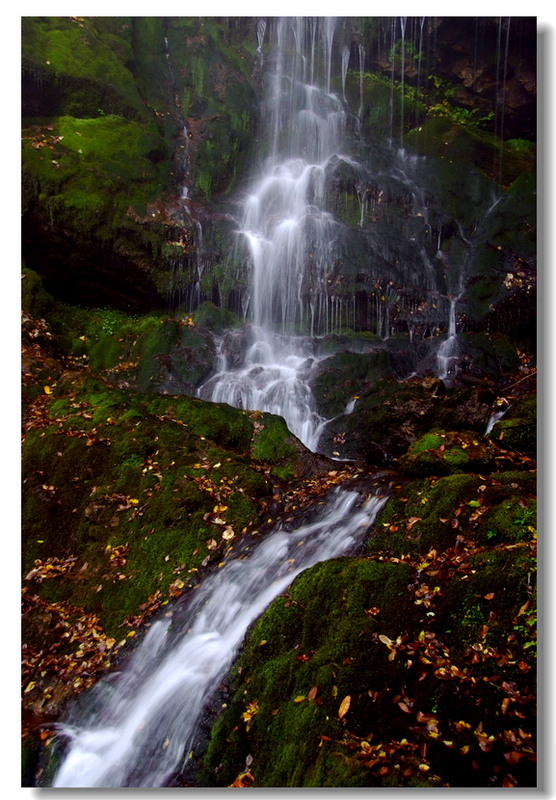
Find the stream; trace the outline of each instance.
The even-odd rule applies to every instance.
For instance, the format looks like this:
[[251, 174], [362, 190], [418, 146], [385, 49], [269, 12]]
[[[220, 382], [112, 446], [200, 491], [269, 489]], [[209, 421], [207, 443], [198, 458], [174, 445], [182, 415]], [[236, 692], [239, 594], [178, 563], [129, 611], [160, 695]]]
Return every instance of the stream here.
[[372, 494], [364, 503], [360, 493], [338, 489], [331, 492], [313, 520], [293, 530], [279, 526], [249, 554], [230, 560], [201, 584], [190, 602], [178, 603], [163, 617], [154, 622], [122, 672], [110, 675], [79, 699], [66, 720], [58, 725], [59, 736], [67, 741], [65, 756], [52, 784], [56, 787], [160, 787], [166, 785], [169, 778], [183, 767], [194, 740], [201, 715], [229, 669], [249, 626], [279, 594], [285, 590], [300, 572], [321, 561], [352, 552], [364, 539], [386, 497]]
[[[317, 413], [310, 379], [317, 361], [310, 342], [334, 330], [341, 315], [333, 312], [345, 301], [330, 295], [331, 267], [342, 254], [344, 226], [327, 209], [327, 179], [339, 172], [354, 174], [363, 187], [366, 172], [345, 146], [348, 111], [343, 100], [331, 91], [331, 67], [336, 29], [335, 19], [278, 19], [271, 27], [267, 94], [261, 110], [263, 151], [242, 201], [235, 242], [234, 259], [249, 266], [250, 279], [245, 304], [246, 318], [252, 327], [240, 357], [231, 358], [224, 337], [221, 341], [217, 372], [197, 391], [202, 399], [283, 415], [290, 430], [311, 450], [316, 452], [325, 419]], [[203, 581], [187, 602], [174, 604], [166, 615], [155, 621], [121, 673], [109, 675], [79, 699], [57, 730], [64, 743], [64, 756], [52, 783], [56, 787], [162, 787], [184, 766], [203, 713], [234, 660], [250, 624], [304, 570], [321, 561], [353, 552], [364, 540], [385, 498], [381, 492], [364, 500], [360, 493], [338, 488], [317, 507], [312, 521], [290, 530], [279, 525], [250, 552], [236, 555]], [[459, 281], [450, 292], [445, 282], [438, 288], [424, 246], [411, 244], [408, 271], [415, 272], [446, 300], [443, 307], [449, 320], [448, 336], [438, 355], [438, 370], [446, 378], [457, 353], [456, 304], [459, 297]], [[389, 182], [400, 186], [413, 205], [413, 215], [421, 222], [427, 212], [420, 189], [408, 175], [413, 162], [392, 147]], [[367, 192], [361, 188], [361, 215], [366, 214]], [[257, 29], [260, 56], [265, 29]], [[344, 80], [350, 54], [342, 53]], [[377, 240], [371, 237], [372, 255], [378, 254]], [[387, 320], [381, 327], [388, 337]], [[358, 53], [362, 71], [364, 53]]]

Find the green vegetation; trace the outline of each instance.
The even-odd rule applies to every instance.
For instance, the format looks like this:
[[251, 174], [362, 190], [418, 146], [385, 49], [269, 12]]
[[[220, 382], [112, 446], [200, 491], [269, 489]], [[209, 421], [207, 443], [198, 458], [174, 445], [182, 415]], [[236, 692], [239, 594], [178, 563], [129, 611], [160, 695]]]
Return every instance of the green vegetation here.
[[[359, 552], [303, 571], [252, 626], [207, 718], [207, 742], [190, 759], [192, 781], [204, 786], [306, 787], [530, 787], [535, 785], [536, 555], [536, 418], [534, 316], [536, 233], [535, 145], [515, 122], [505, 141], [494, 132], [494, 112], [466, 97], [445, 64], [416, 80], [424, 55], [412, 41], [393, 41], [382, 17], [361, 22], [362, 41], [381, 44], [376, 72], [348, 71], [345, 89], [350, 107], [362, 111], [357, 155], [373, 175], [363, 187], [347, 162], [330, 166], [327, 206], [348, 228], [345, 247], [327, 278], [343, 331], [318, 342], [323, 359], [313, 385], [318, 412], [330, 420], [320, 441], [338, 462], [307, 452], [279, 416], [200, 401], [192, 395], [215, 368], [214, 335], [236, 326], [247, 279], [246, 258], [229, 255], [235, 224], [224, 208], [258, 147], [255, 122], [260, 77], [252, 71], [256, 40], [252, 19], [219, 17], [25, 17], [22, 21], [23, 112], [22, 149], [23, 263], [22, 274], [22, 678], [24, 721], [24, 785], [35, 784], [38, 760], [52, 742], [52, 725], [68, 701], [119, 664], [154, 615], [236, 554], [243, 536], [260, 540], [276, 521], [292, 520], [333, 486], [348, 483], [367, 496], [379, 469], [388, 497]], [[463, 263], [467, 282], [457, 329], [462, 372], [452, 387], [433, 377], [435, 324]], [[369, 134], [402, 139], [408, 156], [408, 183], [386, 174], [388, 160]], [[413, 255], [419, 245], [426, 247], [438, 292], [413, 286]], [[184, 314], [194, 279], [207, 302]], [[421, 213], [408, 195], [410, 179], [423, 188]], [[488, 436], [482, 435], [494, 408], [507, 410]], [[387, 313], [396, 335], [382, 340], [382, 316]]]

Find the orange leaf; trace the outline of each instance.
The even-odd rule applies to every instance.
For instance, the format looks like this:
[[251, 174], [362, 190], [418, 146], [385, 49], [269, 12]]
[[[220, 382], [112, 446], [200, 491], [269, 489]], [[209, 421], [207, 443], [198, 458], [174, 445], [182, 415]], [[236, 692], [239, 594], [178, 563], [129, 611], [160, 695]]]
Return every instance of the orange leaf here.
[[314, 700], [316, 696], [318, 691], [318, 687], [315, 685], [310, 689], [308, 693], [307, 698], [310, 702]]
[[342, 719], [348, 711], [350, 706], [351, 700], [350, 695], [347, 695], [343, 700], [341, 704], [337, 715]]

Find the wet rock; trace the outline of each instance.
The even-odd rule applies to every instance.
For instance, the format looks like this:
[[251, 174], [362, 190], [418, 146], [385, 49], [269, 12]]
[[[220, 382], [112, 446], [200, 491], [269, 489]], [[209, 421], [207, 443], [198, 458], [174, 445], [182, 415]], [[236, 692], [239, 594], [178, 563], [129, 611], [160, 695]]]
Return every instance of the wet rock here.
[[495, 457], [497, 452], [485, 437], [459, 432], [431, 432], [422, 437], [412, 444], [406, 454], [399, 459], [399, 470], [406, 475], [447, 475], [455, 473], [483, 472], [487, 473], [493, 470], [496, 464]]

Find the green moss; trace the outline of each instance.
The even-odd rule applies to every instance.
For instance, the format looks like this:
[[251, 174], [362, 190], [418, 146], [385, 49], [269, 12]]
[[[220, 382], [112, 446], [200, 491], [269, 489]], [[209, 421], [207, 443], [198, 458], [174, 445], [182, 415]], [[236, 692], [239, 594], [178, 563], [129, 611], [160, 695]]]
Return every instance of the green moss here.
[[294, 478], [294, 472], [292, 467], [289, 463], [285, 466], [274, 466], [272, 469], [271, 474], [277, 478], [281, 481], [288, 482]]
[[228, 328], [234, 327], [239, 324], [239, 320], [235, 315], [223, 308], [218, 307], [209, 302], [205, 302], [191, 315], [197, 326], [210, 330], [216, 333], [221, 333]]
[[[375, 527], [375, 534], [368, 544], [368, 549], [374, 551], [383, 550], [397, 557], [409, 552], [414, 553], [426, 553], [432, 548], [438, 549], [453, 546], [463, 523], [472, 512], [472, 507], [468, 507], [469, 500], [476, 500], [478, 487], [482, 484], [482, 478], [474, 475], [462, 474], [455, 474], [436, 479], [432, 478], [415, 480], [403, 488], [401, 493], [391, 497], [378, 515]], [[461, 516], [461, 508], [465, 508], [465, 515]], [[451, 524], [456, 520], [455, 527]]]
[[41, 78], [45, 87], [43, 90], [48, 98], [55, 86], [57, 107], [67, 109], [66, 113], [83, 112], [96, 116], [101, 110], [108, 114], [113, 109], [137, 112], [141, 107], [141, 100], [132, 74], [129, 68], [132, 58], [129, 35], [129, 22], [123, 18], [25, 17], [22, 23], [22, 57], [25, 70]]
[[413, 454], [418, 454], [430, 450], [435, 450], [441, 446], [444, 442], [444, 438], [442, 434], [438, 433], [430, 432], [411, 445], [409, 452]]
[[[372, 685], [372, 677], [387, 665], [387, 649], [372, 644], [371, 634], [376, 631], [395, 638], [399, 631], [396, 616], [404, 602], [411, 571], [408, 567], [374, 563], [363, 560], [336, 559], [318, 565], [300, 575], [284, 598], [275, 600], [249, 633], [241, 661], [241, 676], [233, 669], [236, 690], [229, 708], [220, 717], [213, 731], [205, 762], [209, 785], [227, 785], [237, 775], [248, 751], [256, 754], [252, 769], [257, 787], [278, 786], [367, 785], [368, 777], [333, 746], [322, 748], [321, 734], [340, 739], [345, 724], [338, 717], [338, 707], [346, 692], [357, 698]], [[359, 732], [375, 726], [380, 709], [373, 709], [367, 694], [368, 703], [361, 698], [350, 713], [350, 730]], [[258, 711], [251, 721], [248, 733], [240, 717], [249, 701], [258, 702]], [[363, 611], [372, 604], [380, 605], [385, 611], [379, 623]], [[308, 701], [307, 694], [313, 685], [317, 686], [319, 703]], [[224, 767], [215, 778], [213, 770], [221, 761]], [[240, 730], [235, 736], [232, 730], [237, 723]], [[306, 699], [294, 702], [300, 696]]]
[[[249, 451], [253, 424], [242, 411], [186, 397], [140, 395], [107, 387], [102, 381], [73, 374], [62, 381], [46, 404], [52, 425], [28, 431], [23, 447], [23, 570], [26, 575], [37, 558], [77, 556], [79, 565], [87, 564], [79, 582], [73, 576], [43, 583], [40, 595], [54, 602], [65, 599], [86, 610], [98, 613], [104, 628], [119, 639], [118, 627], [126, 616], [133, 616], [154, 592], [166, 592], [170, 584], [179, 579], [185, 587], [192, 582], [204, 559], [221, 557], [206, 546], [211, 537], [220, 540], [220, 532], [207, 521], [217, 503], [227, 507], [220, 513], [238, 533], [258, 521], [258, 500], [268, 494], [272, 487], [234, 448]], [[109, 550], [126, 545], [125, 565], [112, 567]], [[230, 491], [238, 480], [238, 490]]]
[[441, 475], [459, 472], [476, 472], [489, 473], [495, 466], [494, 450], [487, 439], [477, 434], [473, 435], [462, 432], [448, 432], [443, 434], [429, 433], [412, 444], [407, 453], [399, 460], [400, 470], [407, 475], [415, 475], [430, 474]]
[[319, 410], [325, 417], [331, 417], [342, 412], [345, 408], [347, 400], [351, 397], [361, 395], [370, 388], [376, 389], [381, 380], [390, 374], [391, 362], [391, 356], [386, 350], [362, 354], [346, 352], [336, 353], [323, 362], [313, 383], [312, 387]]
[[275, 415], [264, 414], [264, 426], [257, 436], [253, 452], [253, 457], [258, 461], [265, 461], [271, 463], [294, 458], [298, 454], [293, 443], [293, 438], [283, 418]]
[[44, 290], [42, 280], [38, 274], [33, 270], [23, 266], [22, 273], [21, 296], [21, 309], [35, 319], [44, 318], [52, 308], [54, 303], [53, 297]]
[[235, 492], [227, 498], [228, 512], [228, 516], [233, 522], [234, 528], [238, 533], [247, 528], [247, 526], [256, 522], [258, 510], [254, 504], [245, 495], [240, 492]]
[[[461, 657], [467, 647], [480, 640], [486, 638], [486, 644], [491, 647], [498, 647], [502, 651], [511, 646], [514, 621], [521, 607], [528, 600], [533, 600], [530, 590], [536, 579], [536, 561], [527, 549], [508, 550], [502, 549], [480, 553], [472, 557], [467, 581], [456, 581], [446, 585], [445, 598], [439, 621], [451, 633], [447, 638], [455, 657]], [[519, 672], [516, 661], [505, 666], [505, 680], [515, 679]], [[521, 642], [513, 653], [514, 657], [525, 642]]]
[[504, 417], [496, 423], [490, 435], [493, 440], [499, 442], [503, 447], [512, 449], [530, 456], [535, 457], [537, 449], [537, 401], [536, 392], [520, 399], [512, 406]]
[[508, 542], [512, 543], [519, 542], [528, 542], [531, 538], [531, 532], [536, 529], [537, 521], [537, 504], [535, 499], [521, 497], [514, 489], [513, 496], [503, 501], [489, 510], [481, 519], [480, 535], [485, 542], [493, 543]]

